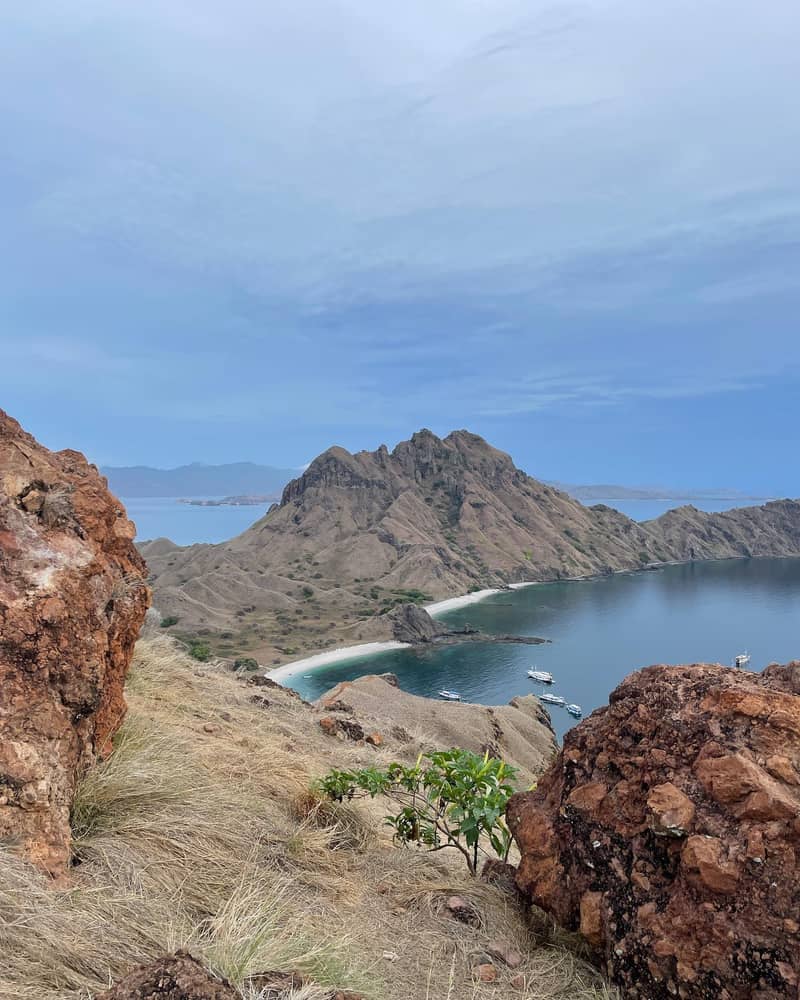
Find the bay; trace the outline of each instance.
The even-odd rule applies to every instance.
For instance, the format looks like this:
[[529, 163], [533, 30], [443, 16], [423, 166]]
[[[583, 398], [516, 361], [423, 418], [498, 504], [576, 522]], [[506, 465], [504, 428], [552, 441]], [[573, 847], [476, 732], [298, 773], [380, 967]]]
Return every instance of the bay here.
[[218, 543], [237, 536], [267, 512], [268, 504], [255, 506], [243, 505], [199, 506], [181, 503], [175, 498], [121, 498], [129, 517], [136, 525], [137, 531], [136, 538], [137, 542], [165, 537], [180, 545], [188, 545], [196, 543]]
[[[499, 705], [518, 695], [549, 690], [581, 705], [585, 714], [607, 703], [608, 695], [629, 672], [652, 663], [720, 662], [730, 666], [735, 655], [747, 649], [752, 655], [751, 669], [761, 669], [770, 662], [800, 658], [800, 559], [743, 559], [693, 563], [582, 581], [544, 584], [498, 594], [440, 617], [454, 626], [468, 623], [492, 634], [538, 635], [553, 640], [545, 646], [480, 643], [385, 652], [368, 659], [342, 661], [290, 682], [306, 699], [313, 700], [339, 682], [365, 674], [390, 671], [398, 676], [402, 689], [433, 698], [442, 687], [459, 691], [465, 701]], [[552, 672], [556, 682], [549, 689], [530, 681], [525, 674], [531, 665]], [[551, 717], [559, 738], [576, 722], [562, 708], [551, 708]]]

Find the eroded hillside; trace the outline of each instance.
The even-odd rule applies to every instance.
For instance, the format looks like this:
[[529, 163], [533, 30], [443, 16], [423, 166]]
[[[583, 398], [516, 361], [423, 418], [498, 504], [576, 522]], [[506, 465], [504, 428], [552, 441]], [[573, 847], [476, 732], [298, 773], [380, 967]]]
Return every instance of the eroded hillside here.
[[651, 563], [740, 556], [800, 555], [800, 503], [785, 501], [719, 514], [706, 514], [686, 506], [643, 525], [604, 505], [588, 507], [517, 469], [510, 457], [468, 431], [455, 431], [443, 440], [425, 429], [394, 448], [354, 454], [331, 447], [285, 488], [280, 504], [238, 537], [220, 544], [180, 548], [161, 538], [142, 547], [153, 577], [157, 606], [176, 622], [178, 633], [208, 635], [222, 654], [251, 650], [266, 662], [277, 662], [303, 651], [389, 635], [384, 612], [399, 603], [435, 599], [514, 582], [560, 579], [636, 569]]

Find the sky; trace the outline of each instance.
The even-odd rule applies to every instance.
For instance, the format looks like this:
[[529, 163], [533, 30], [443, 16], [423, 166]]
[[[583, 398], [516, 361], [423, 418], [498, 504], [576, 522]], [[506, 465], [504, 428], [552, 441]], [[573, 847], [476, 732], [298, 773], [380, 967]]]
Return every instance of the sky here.
[[424, 425], [441, 434], [462, 426], [486, 436], [532, 475], [566, 481], [737, 488], [800, 496], [800, 114], [800, 7], [795, 0], [702, 0], [543, 2], [536, 0], [291, 1], [211, 0], [32, 0], [0, 11], [0, 404], [49, 447], [76, 447], [100, 464], [172, 466], [190, 461], [255, 461], [298, 468], [333, 443], [354, 450], [399, 442]]

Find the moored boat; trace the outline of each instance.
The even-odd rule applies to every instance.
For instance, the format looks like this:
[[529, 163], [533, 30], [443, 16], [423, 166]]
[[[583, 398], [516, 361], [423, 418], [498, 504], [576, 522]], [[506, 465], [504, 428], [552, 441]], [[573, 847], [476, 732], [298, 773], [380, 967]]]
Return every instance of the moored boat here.
[[446, 700], [455, 701], [461, 701], [461, 695], [457, 692], [445, 689], [441, 689], [438, 693], [441, 698]]
[[743, 669], [750, 663], [751, 657], [749, 653], [746, 651], [735, 656], [734, 661], [734, 665], [736, 669]]
[[539, 700], [546, 703], [556, 705], [562, 707], [566, 707], [566, 701], [562, 696], [549, 694], [546, 693], [539, 696]]
[[553, 675], [549, 672], [536, 669], [529, 669], [527, 672], [527, 676], [531, 679], [535, 681], [548, 684], [552, 684], [554, 680]]
[[582, 708], [578, 705], [573, 703], [566, 705], [566, 709], [568, 713], [577, 718], [580, 718], [582, 715]]

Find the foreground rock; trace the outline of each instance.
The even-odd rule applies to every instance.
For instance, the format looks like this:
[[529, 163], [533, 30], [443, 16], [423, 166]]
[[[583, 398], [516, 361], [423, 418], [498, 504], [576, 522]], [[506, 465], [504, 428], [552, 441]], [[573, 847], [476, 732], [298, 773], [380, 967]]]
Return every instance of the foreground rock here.
[[18, 423], [0, 410], [0, 840], [19, 848], [32, 862], [55, 876], [62, 874], [69, 859], [69, 815], [77, 776], [107, 749], [125, 714], [123, 685], [135, 641], [149, 602], [144, 563], [133, 545], [135, 529], [99, 474], [77, 451], [49, 452], [21, 429]]
[[610, 703], [567, 734], [563, 750], [534, 793], [517, 794], [509, 803], [507, 818], [522, 852], [517, 883], [531, 898], [569, 929], [580, 929], [626, 997], [654, 1000], [670, 997], [702, 998], [799, 997], [800, 965], [800, 699], [797, 695], [800, 663], [753, 674], [715, 666], [649, 667], [629, 677], [611, 695]]
[[179, 951], [174, 954], [135, 969], [111, 989], [97, 996], [95, 1000], [236, 1000], [240, 996], [228, 982], [215, 977], [186, 951]]
[[502, 758], [520, 770], [518, 786], [526, 786], [544, 770], [556, 751], [556, 743], [549, 717], [534, 695], [514, 698], [509, 705], [495, 706], [450, 702], [416, 696], [400, 689], [393, 675], [368, 675], [337, 685], [318, 700], [317, 707], [326, 711], [346, 710], [351, 715], [350, 726], [356, 720], [364, 732], [374, 731], [387, 733], [404, 732], [406, 739], [416, 738], [435, 747], [458, 747]]

